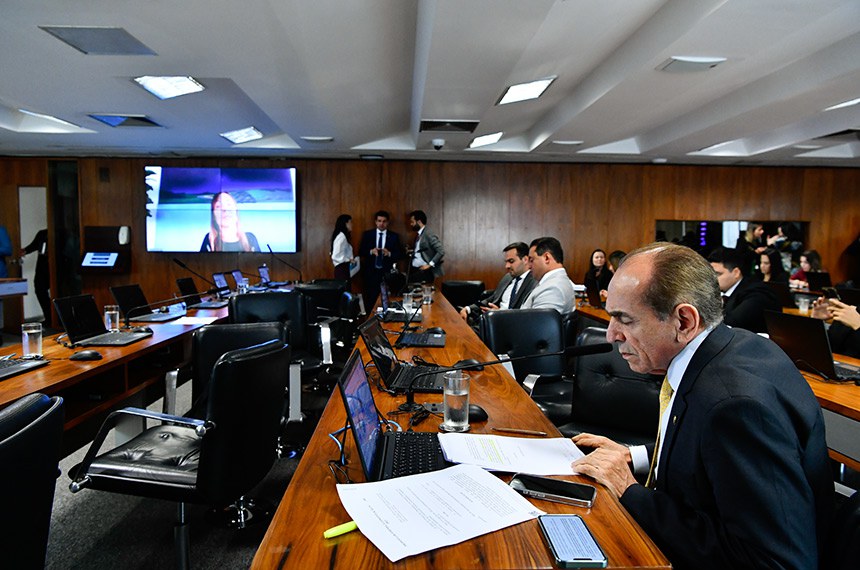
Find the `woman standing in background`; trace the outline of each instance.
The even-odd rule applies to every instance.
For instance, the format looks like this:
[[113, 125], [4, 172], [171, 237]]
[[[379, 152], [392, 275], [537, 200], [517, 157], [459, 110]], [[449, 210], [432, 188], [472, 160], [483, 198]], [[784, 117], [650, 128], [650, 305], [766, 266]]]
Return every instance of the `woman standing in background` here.
[[331, 241], [331, 257], [334, 267], [334, 278], [346, 281], [350, 281], [350, 265], [355, 259], [351, 243], [352, 219], [350, 215], [346, 214], [342, 214], [337, 218]]

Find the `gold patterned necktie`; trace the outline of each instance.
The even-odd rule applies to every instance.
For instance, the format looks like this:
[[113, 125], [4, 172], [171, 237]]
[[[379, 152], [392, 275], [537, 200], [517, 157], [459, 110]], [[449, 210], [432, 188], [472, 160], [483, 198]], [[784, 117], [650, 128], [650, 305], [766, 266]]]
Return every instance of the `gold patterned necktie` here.
[[660, 408], [660, 412], [658, 418], [658, 429], [657, 436], [650, 466], [646, 482], [646, 487], [653, 488], [656, 481], [653, 481], [654, 477], [660, 444], [662, 420], [664, 414], [673, 395], [673, 390], [668, 380], [668, 377], [664, 377], [661, 387], [659, 398]]

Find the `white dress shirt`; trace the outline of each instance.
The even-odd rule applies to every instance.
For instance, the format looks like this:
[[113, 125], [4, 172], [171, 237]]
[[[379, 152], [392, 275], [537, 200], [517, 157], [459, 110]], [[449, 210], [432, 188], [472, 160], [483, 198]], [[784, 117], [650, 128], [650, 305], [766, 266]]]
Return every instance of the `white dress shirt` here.
[[354, 256], [351, 244], [348, 242], [345, 234], [342, 232], [335, 237], [332, 247], [331, 257], [334, 266], [341, 265], [339, 264], [350, 262]]

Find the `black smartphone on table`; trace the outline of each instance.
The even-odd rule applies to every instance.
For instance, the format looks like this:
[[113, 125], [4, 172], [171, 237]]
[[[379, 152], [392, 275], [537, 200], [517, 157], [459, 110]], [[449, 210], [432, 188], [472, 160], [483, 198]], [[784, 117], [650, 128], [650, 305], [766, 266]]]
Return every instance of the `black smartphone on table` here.
[[557, 566], [561, 568], [605, 568], [608, 560], [583, 520], [579, 515], [552, 514], [538, 516], [538, 521], [543, 535]]
[[510, 485], [513, 489], [526, 496], [572, 505], [589, 508], [593, 505], [597, 491], [595, 487], [591, 485], [546, 477], [519, 473], [512, 478]]

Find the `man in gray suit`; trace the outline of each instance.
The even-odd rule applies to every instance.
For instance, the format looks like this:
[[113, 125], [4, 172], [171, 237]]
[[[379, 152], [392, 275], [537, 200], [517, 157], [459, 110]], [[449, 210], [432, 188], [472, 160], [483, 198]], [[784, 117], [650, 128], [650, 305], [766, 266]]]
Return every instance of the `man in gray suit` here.
[[441, 239], [426, 227], [427, 215], [421, 210], [415, 210], [409, 213], [410, 218], [409, 222], [411, 227], [418, 235], [411, 256], [411, 266], [409, 274], [409, 282], [430, 283], [443, 274], [442, 265], [444, 254], [444, 250]]
[[522, 242], [515, 242], [503, 248], [506, 272], [491, 295], [479, 303], [473, 304], [462, 308], [460, 312], [461, 317], [474, 326], [479, 320], [482, 313], [486, 311], [500, 309], [518, 309], [531, 292], [537, 283], [530, 272], [529, 266], [528, 245]]

